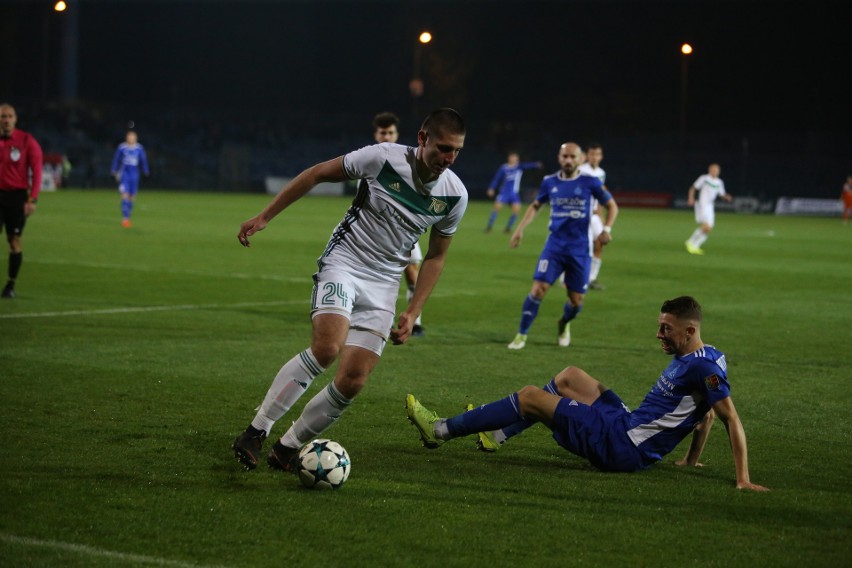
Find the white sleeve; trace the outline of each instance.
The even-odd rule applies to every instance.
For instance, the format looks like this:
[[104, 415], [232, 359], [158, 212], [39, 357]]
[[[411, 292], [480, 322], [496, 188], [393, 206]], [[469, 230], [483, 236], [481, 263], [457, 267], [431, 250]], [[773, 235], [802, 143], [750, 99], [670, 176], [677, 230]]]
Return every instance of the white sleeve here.
[[453, 207], [450, 213], [440, 221], [434, 225], [434, 228], [443, 235], [448, 236], [454, 235], [457, 230], [466, 209], [468, 202], [468, 197], [466, 193]]
[[381, 144], [377, 144], [363, 147], [344, 155], [343, 162], [344, 173], [351, 179], [375, 178], [378, 174], [382, 166], [387, 159], [387, 149]]

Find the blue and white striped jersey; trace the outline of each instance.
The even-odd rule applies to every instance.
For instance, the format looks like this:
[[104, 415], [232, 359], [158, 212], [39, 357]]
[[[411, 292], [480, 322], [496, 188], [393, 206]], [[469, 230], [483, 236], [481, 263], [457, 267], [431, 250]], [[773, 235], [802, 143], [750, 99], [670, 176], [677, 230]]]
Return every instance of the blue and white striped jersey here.
[[683, 356], [674, 357], [639, 407], [630, 414], [628, 435], [633, 442], [646, 456], [658, 460], [671, 451], [687, 436], [692, 433], [695, 427], [716, 402], [730, 396], [730, 386], [727, 379], [725, 355], [713, 347], [706, 345], [694, 352]]

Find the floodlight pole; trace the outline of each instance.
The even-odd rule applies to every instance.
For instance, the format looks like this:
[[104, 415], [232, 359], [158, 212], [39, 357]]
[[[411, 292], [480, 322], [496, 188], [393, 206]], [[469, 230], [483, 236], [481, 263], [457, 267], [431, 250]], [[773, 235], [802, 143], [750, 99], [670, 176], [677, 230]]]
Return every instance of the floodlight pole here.
[[681, 91], [679, 128], [680, 132], [680, 142], [681, 148], [685, 148], [687, 131], [687, 101], [688, 79], [688, 60], [693, 50], [691, 46], [685, 43], [681, 47]]

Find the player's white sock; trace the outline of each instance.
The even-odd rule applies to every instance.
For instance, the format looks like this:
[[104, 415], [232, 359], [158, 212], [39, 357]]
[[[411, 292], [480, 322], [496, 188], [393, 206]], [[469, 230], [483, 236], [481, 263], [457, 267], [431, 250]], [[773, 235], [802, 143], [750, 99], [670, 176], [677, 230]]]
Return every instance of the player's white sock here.
[[699, 249], [703, 243], [708, 239], [708, 235], [702, 231], [701, 232], [699, 229], [700, 233], [696, 238], [695, 240], [695, 244]]
[[295, 356], [280, 369], [266, 395], [252, 424], [255, 428], [264, 430], [269, 433], [274, 423], [284, 415], [306, 391], [314, 379], [325, 370], [317, 361], [309, 348]]
[[695, 230], [688, 240], [691, 244], [697, 247], [699, 247], [700, 246], [697, 241], [699, 237], [700, 237], [704, 234], [700, 227], [695, 229]]
[[447, 440], [451, 438], [449, 434], [449, 431], [446, 423], [446, 419], [440, 419], [434, 423], [433, 428], [433, 432], [436, 438], [443, 440]]
[[593, 257], [591, 261], [591, 268], [590, 272], [589, 281], [592, 282], [596, 280], [600, 271], [601, 266], [602, 262], [602, 259]]
[[345, 398], [331, 382], [311, 399], [306, 405], [300, 416], [280, 439], [281, 443], [286, 447], [299, 448], [334, 424], [350, 404], [352, 400]]

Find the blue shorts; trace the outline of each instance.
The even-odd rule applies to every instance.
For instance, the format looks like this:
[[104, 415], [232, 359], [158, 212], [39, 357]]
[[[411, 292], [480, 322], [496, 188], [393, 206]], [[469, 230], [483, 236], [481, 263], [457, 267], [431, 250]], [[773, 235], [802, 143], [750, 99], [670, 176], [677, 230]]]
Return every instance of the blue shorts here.
[[535, 269], [533, 280], [542, 281], [552, 285], [564, 271], [565, 285], [570, 291], [586, 293], [591, 264], [591, 257], [587, 255], [575, 255], [555, 252], [546, 247], [542, 252]]
[[565, 397], [558, 403], [553, 419], [553, 437], [560, 446], [577, 455], [586, 458], [596, 467], [604, 471], [621, 472], [631, 472], [646, 468], [654, 462], [643, 456], [627, 435], [630, 412], [623, 402], [611, 389], [601, 395], [591, 406], [580, 403]]
[[137, 195], [139, 186], [139, 174], [130, 174], [126, 172], [122, 172], [118, 189], [120, 193], [125, 193], [133, 196]]
[[496, 201], [507, 205], [520, 204], [521, 199], [519, 194], [514, 192], [502, 192], [497, 196]]

